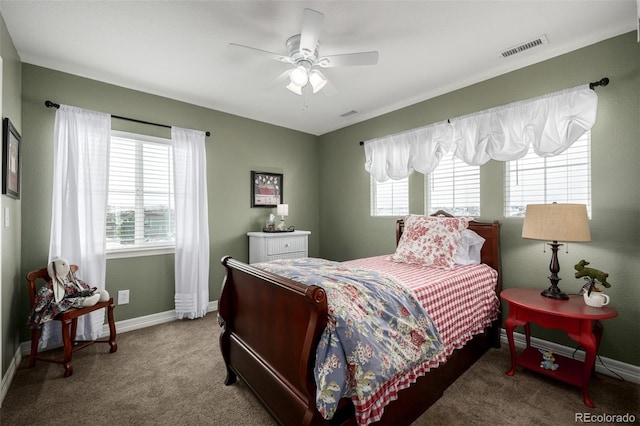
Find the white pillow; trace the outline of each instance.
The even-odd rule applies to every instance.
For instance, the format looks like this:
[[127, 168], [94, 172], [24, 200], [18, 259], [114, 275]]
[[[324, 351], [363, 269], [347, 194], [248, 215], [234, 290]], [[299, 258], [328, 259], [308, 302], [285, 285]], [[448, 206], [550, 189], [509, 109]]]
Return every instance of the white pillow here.
[[481, 249], [485, 241], [485, 239], [470, 229], [465, 229], [462, 233], [458, 246], [458, 249], [454, 257], [454, 264], [460, 265], [481, 264]]

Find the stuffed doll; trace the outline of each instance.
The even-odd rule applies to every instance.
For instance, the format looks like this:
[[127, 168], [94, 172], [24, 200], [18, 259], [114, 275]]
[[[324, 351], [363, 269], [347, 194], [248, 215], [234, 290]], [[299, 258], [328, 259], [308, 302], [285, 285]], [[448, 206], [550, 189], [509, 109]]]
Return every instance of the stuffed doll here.
[[558, 368], [558, 364], [554, 363], [555, 359], [553, 355], [553, 351], [549, 349], [545, 350], [539, 349], [543, 356], [543, 359], [540, 365], [540, 367], [544, 369], [548, 369], [554, 371]]
[[58, 258], [51, 261], [47, 267], [48, 274], [51, 279], [46, 285], [39, 288], [36, 295], [34, 309], [29, 318], [28, 324], [32, 328], [41, 328], [43, 323], [51, 321], [58, 313], [74, 308], [88, 307], [94, 305], [99, 302], [109, 300], [109, 293], [105, 290], [98, 292], [96, 288], [91, 288], [81, 280], [76, 278], [70, 267], [69, 263], [64, 259]]

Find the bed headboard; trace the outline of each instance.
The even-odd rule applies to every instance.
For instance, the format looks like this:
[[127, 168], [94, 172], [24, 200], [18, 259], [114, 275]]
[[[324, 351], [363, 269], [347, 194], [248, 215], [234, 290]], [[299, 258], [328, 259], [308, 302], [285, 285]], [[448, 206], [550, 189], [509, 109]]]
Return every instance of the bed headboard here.
[[[501, 290], [501, 277], [500, 250], [500, 222], [496, 220], [492, 222], [480, 222], [473, 220], [469, 223], [468, 229], [472, 230], [485, 239], [485, 242], [481, 250], [481, 261], [496, 270], [499, 274], [498, 285], [498, 295]], [[397, 245], [404, 230], [404, 219], [398, 219], [396, 223], [396, 245]], [[443, 211], [439, 211], [432, 216], [452, 216]]]

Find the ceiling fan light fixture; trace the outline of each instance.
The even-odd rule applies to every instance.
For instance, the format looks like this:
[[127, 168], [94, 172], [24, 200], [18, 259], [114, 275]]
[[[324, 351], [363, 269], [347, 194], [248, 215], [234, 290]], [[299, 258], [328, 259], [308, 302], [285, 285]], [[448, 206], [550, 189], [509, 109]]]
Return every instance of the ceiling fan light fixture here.
[[313, 93], [316, 93], [323, 89], [327, 83], [327, 81], [321, 73], [316, 70], [315, 70], [313, 71], [312, 71], [309, 77], [309, 81], [311, 84], [313, 88]]
[[291, 82], [285, 87], [289, 90], [295, 94], [302, 96], [302, 87], [297, 85], [292, 82]]
[[304, 87], [309, 81], [309, 76], [307, 70], [304, 66], [298, 66], [294, 69], [293, 69], [290, 75], [290, 79], [291, 83], [295, 85], [300, 87]]

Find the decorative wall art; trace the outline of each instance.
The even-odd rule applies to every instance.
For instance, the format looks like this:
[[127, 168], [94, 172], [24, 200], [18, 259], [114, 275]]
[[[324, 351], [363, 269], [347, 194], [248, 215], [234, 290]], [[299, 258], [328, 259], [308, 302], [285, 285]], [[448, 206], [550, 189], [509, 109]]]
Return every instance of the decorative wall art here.
[[261, 172], [251, 171], [251, 207], [275, 207], [283, 202], [283, 174]]
[[8, 118], [4, 118], [3, 123], [3, 139], [2, 162], [2, 193], [16, 199], [20, 199], [20, 149], [21, 137], [13, 125]]

